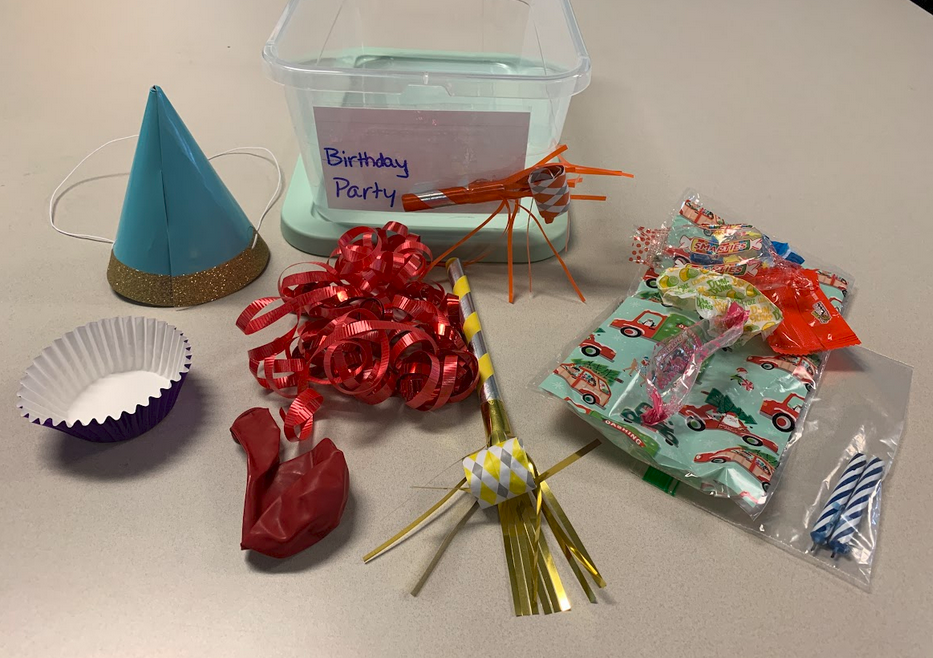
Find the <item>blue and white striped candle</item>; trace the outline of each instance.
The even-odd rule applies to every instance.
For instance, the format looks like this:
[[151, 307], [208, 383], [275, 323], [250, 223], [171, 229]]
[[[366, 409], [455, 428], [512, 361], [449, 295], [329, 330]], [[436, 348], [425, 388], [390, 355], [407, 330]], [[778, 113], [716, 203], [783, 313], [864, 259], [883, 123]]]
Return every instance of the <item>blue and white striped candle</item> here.
[[845, 555], [851, 550], [849, 544], [861, 520], [868, 508], [871, 498], [879, 485], [884, 475], [885, 463], [881, 458], [872, 458], [858, 482], [851, 498], [847, 504], [830, 538], [829, 545], [833, 552], [833, 556], [838, 554]]
[[828, 500], [817, 519], [810, 534], [815, 547], [827, 544], [837, 521], [856, 488], [859, 479], [865, 470], [867, 463], [865, 455], [857, 452], [852, 458], [832, 491]]

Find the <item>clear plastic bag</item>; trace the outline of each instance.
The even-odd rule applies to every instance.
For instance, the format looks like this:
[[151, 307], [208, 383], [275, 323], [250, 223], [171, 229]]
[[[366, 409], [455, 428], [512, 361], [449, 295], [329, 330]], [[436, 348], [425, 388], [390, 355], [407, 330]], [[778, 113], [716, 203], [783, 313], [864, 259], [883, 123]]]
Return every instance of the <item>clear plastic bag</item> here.
[[[685, 487], [677, 488], [674, 483], [656, 473], [647, 473], [646, 478], [669, 492], [686, 499], [727, 521], [819, 566], [828, 570], [865, 589], [869, 588], [874, 556], [878, 544], [883, 482], [891, 476], [898, 447], [904, 431], [912, 374], [911, 367], [861, 347], [853, 347], [833, 352], [828, 358], [821, 384], [815, 395], [800, 434], [776, 475], [780, 485], [775, 487], [767, 506], [754, 520], [727, 501], [715, 499]], [[853, 456], [859, 453], [884, 460], [884, 480], [868, 493], [867, 507], [848, 543], [849, 553], [833, 556], [831, 548], [813, 546], [811, 534], [827, 502]]]
[[[837, 575], [867, 590], [878, 541], [883, 483], [892, 473], [897, 449], [904, 431], [913, 368], [861, 347], [849, 347], [826, 354], [801, 357], [791, 374], [804, 378], [813, 392], [798, 400], [791, 393], [785, 401], [765, 400], [759, 412], [775, 426], [788, 427], [788, 418], [794, 420], [766, 497], [753, 506], [739, 496], [739, 506], [721, 496], [729, 496], [728, 487], [697, 486], [696, 482], [657, 463], [650, 453], [658, 441], [646, 442], [636, 409], [618, 409], [607, 400], [604, 415], [569, 397], [563, 397], [579, 415], [609, 438], [627, 436], [627, 442], [617, 442], [633, 457], [632, 466], [647, 481], [673, 495], [684, 498], [719, 517]], [[863, 487], [862, 498], [867, 498], [864, 513], [856, 520], [844, 554], [834, 555], [832, 547], [815, 546], [811, 534], [820, 523], [825, 509], [852, 460], [858, 454], [883, 461], [883, 478], [877, 486]], [[848, 274], [798, 249], [798, 245], [774, 240], [788, 236], [766, 234], [779, 257], [818, 271], [818, 282], [834, 307], [844, 315], [851, 310], [855, 291]], [[672, 216], [660, 229], [642, 229], [633, 260], [648, 263], [657, 254], [675, 217], [716, 225], [728, 223], [708, 207], [724, 208], [689, 190]], [[655, 302], [654, 312], [672, 316], [678, 311], [665, 307], [657, 288], [658, 273], [649, 268], [626, 297]], [[598, 329], [582, 340], [568, 346], [564, 354], [579, 350], [579, 356], [595, 359], [617, 356]], [[662, 427], [655, 432], [662, 442], [676, 441], [679, 434]], [[783, 361], [774, 368], [787, 369], [795, 357], [773, 356]], [[773, 362], [768, 358], [759, 357], [757, 366]], [[725, 408], [730, 405], [720, 397], [713, 401]], [[603, 325], [611, 326], [611, 309]], [[840, 503], [840, 520], [847, 505]], [[694, 486], [681, 488], [681, 481]], [[686, 317], [678, 321], [688, 327]], [[733, 348], [726, 358], [735, 357]], [[797, 416], [790, 414], [794, 405]]]

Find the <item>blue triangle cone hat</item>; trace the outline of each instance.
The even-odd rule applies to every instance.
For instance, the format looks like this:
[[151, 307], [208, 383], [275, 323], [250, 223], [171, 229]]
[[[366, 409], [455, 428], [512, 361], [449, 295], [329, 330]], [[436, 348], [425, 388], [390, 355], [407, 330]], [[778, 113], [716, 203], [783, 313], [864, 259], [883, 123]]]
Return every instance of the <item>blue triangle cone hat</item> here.
[[269, 261], [269, 250], [212, 166], [161, 89], [157, 86], [150, 89], [108, 271], [108, 282], [117, 293], [131, 300], [156, 306], [189, 306], [214, 300], [243, 288], [262, 273]]

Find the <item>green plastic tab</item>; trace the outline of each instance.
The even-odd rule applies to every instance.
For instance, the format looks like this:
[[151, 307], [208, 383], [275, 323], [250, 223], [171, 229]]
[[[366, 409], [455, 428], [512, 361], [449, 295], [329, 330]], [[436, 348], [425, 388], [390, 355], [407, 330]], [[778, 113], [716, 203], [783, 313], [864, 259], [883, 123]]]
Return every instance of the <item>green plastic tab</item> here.
[[646, 471], [643, 477], [644, 481], [658, 488], [672, 496], [674, 496], [680, 482], [671, 476], [653, 467], [649, 466]]

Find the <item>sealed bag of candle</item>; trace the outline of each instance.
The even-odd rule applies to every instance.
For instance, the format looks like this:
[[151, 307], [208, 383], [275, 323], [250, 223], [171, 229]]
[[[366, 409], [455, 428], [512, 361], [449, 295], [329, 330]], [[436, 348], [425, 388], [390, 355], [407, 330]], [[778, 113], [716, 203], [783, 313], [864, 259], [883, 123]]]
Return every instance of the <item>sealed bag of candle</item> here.
[[[695, 229], [704, 229], [694, 222], [702, 217], [705, 227], [739, 226], [706, 209], [695, 195], [680, 205], [667, 226], [642, 232], [643, 256], [655, 267], [671, 266], [665, 270], [649, 268], [633, 293], [572, 349], [539, 386], [564, 402], [610, 441], [643, 462], [707, 495], [733, 499], [745, 513], [755, 516], [762, 511], [778, 478], [779, 467], [802, 422], [819, 377], [825, 352], [791, 355], [777, 353], [768, 342], [784, 321], [782, 310], [745, 277], [776, 266], [767, 236], [746, 226], [729, 235], [745, 242], [732, 250], [745, 260], [728, 262], [732, 273], [708, 264], [678, 263], [664, 259]], [[741, 336], [718, 340], [731, 325], [724, 319], [735, 304], [743, 309], [742, 332], [736, 332], [735, 316], [730, 329]], [[818, 284], [831, 304], [843, 305], [846, 291], [821, 280]], [[698, 340], [690, 329], [717, 317], [722, 326]], [[713, 230], [712, 240], [724, 237]]]
[[781, 485], [772, 492], [767, 507], [753, 520], [727, 502], [704, 496], [650, 467], [633, 463], [632, 467], [649, 482], [680, 498], [684, 498], [723, 519], [867, 590], [873, 573], [873, 561], [878, 546], [884, 484], [891, 477], [898, 448], [903, 436], [913, 368], [859, 346], [835, 351], [828, 356], [819, 389], [819, 399], [798, 426], [803, 435], [780, 465]]

